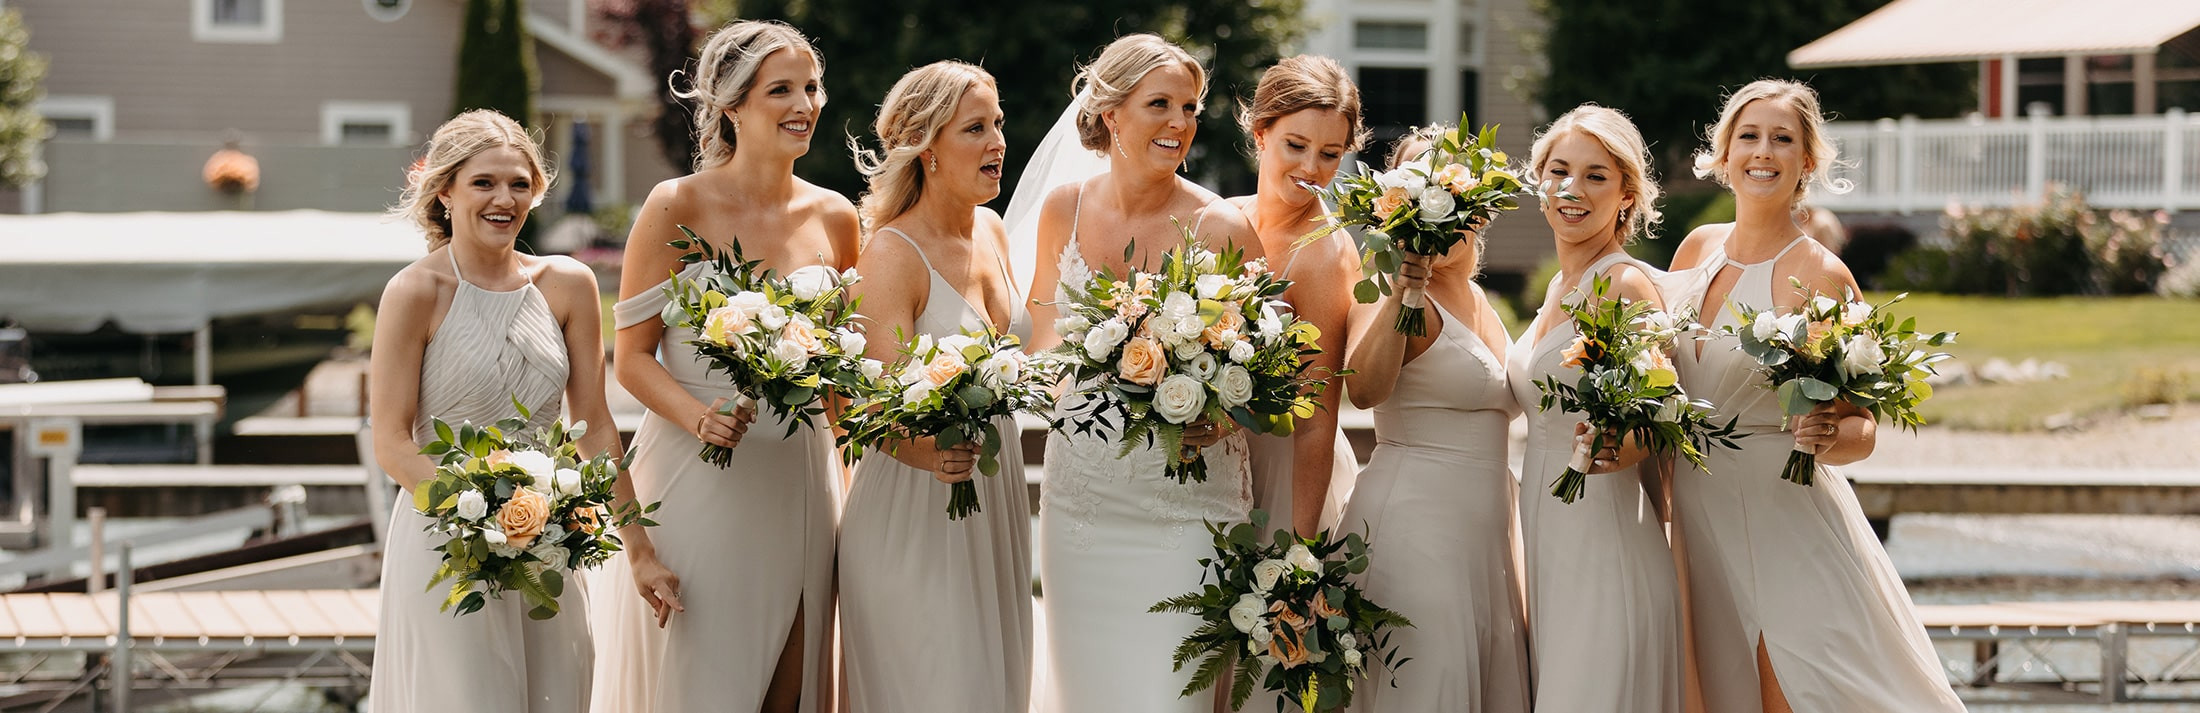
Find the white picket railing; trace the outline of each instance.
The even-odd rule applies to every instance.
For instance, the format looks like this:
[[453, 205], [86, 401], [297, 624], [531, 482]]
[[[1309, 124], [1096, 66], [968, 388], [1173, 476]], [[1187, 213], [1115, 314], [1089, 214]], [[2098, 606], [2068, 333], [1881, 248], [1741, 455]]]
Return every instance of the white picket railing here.
[[1846, 211], [1939, 211], [1951, 202], [1974, 206], [2005, 206], [2038, 200], [2050, 182], [2085, 192], [2088, 202], [2096, 207], [2179, 210], [2200, 209], [2200, 117], [2174, 108], [2162, 115], [2118, 117], [2052, 117], [2036, 114], [2014, 121], [1977, 119], [1923, 120], [1912, 118], [1830, 123], [1828, 133], [1848, 165], [1837, 168], [1834, 175], [1853, 182], [1853, 191], [1841, 194], [1814, 189], [1812, 202], [1831, 209]]

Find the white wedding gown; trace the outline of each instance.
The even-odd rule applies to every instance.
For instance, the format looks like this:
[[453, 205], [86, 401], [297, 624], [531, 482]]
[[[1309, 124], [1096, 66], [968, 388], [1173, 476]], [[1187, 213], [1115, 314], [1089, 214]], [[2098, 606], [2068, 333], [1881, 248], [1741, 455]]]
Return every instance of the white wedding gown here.
[[[1045, 713], [1211, 713], [1215, 708], [1211, 690], [1188, 698], [1178, 695], [1191, 677], [1191, 666], [1180, 672], [1172, 670], [1171, 655], [1178, 643], [1200, 625], [1193, 615], [1148, 613], [1153, 603], [1199, 589], [1204, 571], [1197, 560], [1212, 555], [1212, 538], [1202, 521], [1237, 522], [1246, 520], [1252, 501], [1245, 435], [1238, 431], [1205, 451], [1207, 482], [1179, 484], [1163, 474], [1168, 453], [1144, 445], [1119, 458], [1119, 416], [1085, 433], [1050, 432], [1046, 444], [1046, 486], [1042, 493], [1037, 538], [1042, 595], [1046, 690], [1035, 691], [1036, 710]], [[1078, 248], [1073, 220], [1071, 236], [1059, 262], [1064, 284], [1082, 284], [1091, 274]], [[1074, 395], [1063, 398], [1056, 417], [1088, 406], [1086, 398]]]

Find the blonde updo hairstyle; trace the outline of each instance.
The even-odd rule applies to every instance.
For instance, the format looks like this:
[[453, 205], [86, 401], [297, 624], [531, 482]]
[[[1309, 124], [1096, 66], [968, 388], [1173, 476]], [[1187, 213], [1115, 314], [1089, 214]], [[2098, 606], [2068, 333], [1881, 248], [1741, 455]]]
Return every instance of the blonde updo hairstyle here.
[[519, 152], [529, 164], [533, 195], [528, 207], [532, 209], [540, 204], [555, 177], [534, 137], [514, 120], [494, 110], [476, 109], [460, 114], [441, 125], [430, 138], [425, 154], [408, 174], [407, 183], [391, 213], [418, 226], [424, 232], [431, 252], [448, 244], [452, 236], [452, 223], [449, 210], [440, 197], [453, 183], [459, 170], [466, 161], [494, 148], [510, 148]]
[[1362, 148], [1370, 135], [1364, 124], [1359, 90], [1339, 64], [1328, 57], [1302, 54], [1281, 60], [1262, 74], [1251, 103], [1241, 104], [1238, 119], [1239, 125], [1248, 138], [1273, 126], [1280, 118], [1303, 110], [1316, 109], [1335, 110], [1348, 121], [1346, 152], [1356, 152]]
[[1405, 161], [1417, 158], [1418, 151], [1415, 156], [1404, 155], [1405, 148], [1418, 144], [1423, 144], [1432, 147], [1441, 136], [1455, 128], [1451, 123], [1437, 123], [1414, 128], [1394, 141], [1391, 145], [1386, 163], [1388, 169], [1394, 170], [1402, 166]]
[[868, 189], [861, 201], [860, 210], [866, 235], [914, 207], [926, 186], [927, 174], [922, 156], [953, 120], [962, 97], [978, 85], [997, 88], [994, 77], [981, 68], [961, 61], [943, 60], [913, 70], [898, 80], [884, 100], [873, 128], [880, 141], [877, 149], [864, 148], [855, 137], [848, 140], [859, 171], [868, 178]]
[[747, 98], [763, 61], [776, 51], [788, 50], [809, 55], [819, 72], [823, 71], [824, 61], [811, 42], [796, 29], [784, 23], [770, 20], [746, 20], [730, 24], [713, 33], [703, 46], [688, 88], [678, 87], [679, 71], [669, 79], [673, 84], [673, 94], [694, 104], [694, 121], [697, 150], [693, 168], [700, 171], [727, 163], [736, 151], [736, 124], [727, 112], [741, 105]]
[[1624, 196], [1632, 199], [1632, 205], [1621, 210], [1617, 226], [1622, 244], [1630, 243], [1659, 223], [1663, 217], [1656, 204], [1661, 195], [1660, 187], [1651, 174], [1650, 161], [1645, 139], [1630, 119], [1617, 110], [1592, 104], [1583, 104], [1561, 116], [1538, 135], [1531, 149], [1529, 181], [1539, 183], [1550, 152], [1558, 137], [1571, 133], [1580, 133], [1594, 139], [1613, 156], [1622, 180], [1621, 186]]
[[1727, 97], [1718, 121], [1705, 135], [1710, 147], [1695, 153], [1693, 172], [1697, 178], [1710, 178], [1725, 186], [1732, 186], [1725, 166], [1740, 112], [1750, 103], [1760, 100], [1773, 101], [1794, 112], [1797, 118], [1797, 141], [1805, 148], [1812, 165], [1791, 199], [1791, 207], [1805, 200], [1810, 184], [1817, 184], [1836, 194], [1848, 192], [1854, 186], [1850, 180], [1833, 178], [1832, 173], [1836, 167], [1845, 166], [1828, 136], [1819, 98], [1814, 89], [1800, 82], [1777, 79], [1760, 79], [1744, 86]]
[[1101, 115], [1118, 107], [1124, 102], [1135, 85], [1155, 69], [1174, 64], [1185, 67], [1192, 75], [1199, 88], [1198, 104], [1203, 108], [1208, 85], [1206, 71], [1191, 54], [1157, 35], [1144, 33], [1123, 36], [1110, 43], [1096, 60], [1079, 71], [1075, 84], [1076, 93], [1083, 98], [1076, 121], [1083, 148], [1105, 154], [1111, 142], [1111, 133]]

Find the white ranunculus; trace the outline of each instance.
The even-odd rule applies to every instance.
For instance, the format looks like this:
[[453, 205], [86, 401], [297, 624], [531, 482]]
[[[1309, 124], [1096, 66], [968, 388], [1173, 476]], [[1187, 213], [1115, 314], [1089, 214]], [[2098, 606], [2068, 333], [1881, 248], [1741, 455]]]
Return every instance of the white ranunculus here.
[[1219, 378], [1215, 381], [1218, 401], [1226, 408], [1233, 408], [1245, 405], [1249, 401], [1253, 387], [1253, 380], [1248, 370], [1240, 366], [1233, 364], [1222, 368]]
[[852, 356], [861, 355], [867, 346], [867, 338], [862, 333], [847, 329], [836, 330], [836, 337], [843, 354]]
[[551, 480], [553, 494], [561, 498], [573, 496], [579, 494], [581, 483], [581, 473], [574, 469], [562, 468], [556, 470]]
[[1816, 315], [1826, 314], [1836, 309], [1837, 303], [1832, 299], [1824, 295], [1817, 295], [1812, 298], [1809, 303], [1809, 314]]
[[796, 270], [787, 277], [790, 291], [797, 299], [806, 301], [815, 300], [834, 286], [837, 275], [831, 268], [820, 265], [809, 265]]
[[1129, 331], [1128, 325], [1119, 319], [1111, 318], [1092, 327], [1086, 334], [1082, 344], [1088, 357], [1094, 360], [1105, 361], [1110, 353], [1127, 338]]
[[1442, 221], [1451, 218], [1456, 206], [1456, 199], [1449, 191], [1437, 186], [1429, 186], [1420, 192], [1418, 198], [1419, 216], [1421, 220], [1432, 222]]
[[1218, 255], [1212, 251], [1201, 248], [1195, 248], [1191, 255], [1191, 266], [1201, 272], [1211, 272], [1216, 269], [1218, 261]]
[[1882, 370], [1884, 362], [1884, 351], [1880, 342], [1877, 338], [1869, 334], [1860, 333], [1854, 336], [1841, 346], [1844, 352], [1842, 361], [1837, 365], [1838, 372], [1846, 379], [1853, 379], [1861, 375], [1876, 373]]
[[1253, 584], [1256, 591], [1261, 592], [1269, 592], [1286, 572], [1290, 569], [1282, 560], [1268, 559], [1255, 564], [1253, 571]]
[[1793, 337], [1798, 330], [1806, 322], [1806, 318], [1803, 314], [1797, 313], [1783, 316], [1775, 320], [1776, 329], [1781, 334]]
[[1344, 633], [1339, 635], [1337, 642], [1339, 648], [1344, 649], [1356, 649], [1358, 643], [1355, 636], [1350, 633]]
[[756, 315], [758, 322], [768, 330], [775, 331], [779, 330], [789, 321], [790, 315], [785, 309], [777, 305], [768, 305]]
[[1198, 380], [1183, 374], [1173, 374], [1163, 379], [1153, 394], [1153, 410], [1169, 423], [1180, 424], [1188, 423], [1197, 418], [1205, 406], [1206, 394], [1205, 386]]
[[880, 360], [866, 358], [859, 361], [859, 368], [865, 379], [874, 381], [878, 379], [883, 375], [884, 365]]
[[1055, 323], [1056, 331], [1065, 335], [1082, 332], [1091, 326], [1089, 320], [1079, 314], [1071, 314], [1058, 318]]
[[1204, 350], [1191, 358], [1186, 365], [1186, 371], [1192, 376], [1204, 382], [1213, 380], [1220, 366], [1212, 353]]
[[469, 521], [480, 521], [487, 513], [487, 505], [484, 497], [478, 490], [467, 490], [461, 492], [456, 503], [456, 513], [461, 519]]
[[1241, 594], [1239, 599], [1228, 611], [1233, 626], [1241, 633], [1248, 633], [1257, 628], [1261, 628], [1262, 618], [1268, 605], [1262, 598], [1254, 594]]
[[905, 385], [925, 381], [922, 374], [924, 362], [912, 359], [896, 374], [896, 381], [900, 384]]
[[534, 451], [515, 451], [509, 457], [508, 462], [524, 471], [538, 482], [547, 483], [555, 471], [555, 461], [550, 456]]
[[996, 389], [1020, 382], [1027, 357], [1018, 349], [1005, 349], [993, 354], [984, 364], [986, 373], [992, 376]]
[[773, 346], [772, 355], [782, 361], [786, 362], [793, 368], [798, 370], [806, 367], [809, 361], [810, 355], [802, 345], [791, 340], [779, 340]]
[[1857, 326], [1869, 319], [1873, 311], [1871, 304], [1860, 302], [1849, 302], [1844, 305], [1841, 314], [1841, 322], [1847, 326]]
[[1341, 654], [1344, 664], [1349, 668], [1359, 668], [1363, 662], [1363, 655], [1358, 649], [1346, 649]]
[[1284, 562], [1295, 568], [1319, 575], [1322, 571], [1321, 563], [1304, 544], [1295, 544], [1287, 551]]
[[1750, 326], [1752, 337], [1759, 342], [1770, 342], [1779, 332], [1778, 318], [1771, 311], [1767, 310], [1756, 314]]
[[1256, 349], [1248, 340], [1236, 340], [1229, 349], [1229, 357], [1233, 363], [1243, 364], [1255, 355]]
[[1217, 274], [1202, 274], [1195, 281], [1195, 290], [1199, 298], [1213, 300], [1226, 298], [1232, 291], [1235, 286], [1234, 280], [1226, 276]]

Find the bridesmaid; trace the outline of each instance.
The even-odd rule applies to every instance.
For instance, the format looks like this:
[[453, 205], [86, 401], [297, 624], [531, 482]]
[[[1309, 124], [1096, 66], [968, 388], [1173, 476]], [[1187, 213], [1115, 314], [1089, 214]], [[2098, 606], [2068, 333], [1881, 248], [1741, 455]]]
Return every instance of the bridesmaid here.
[[[1377, 445], [1345, 511], [1345, 528], [1364, 531], [1380, 552], [1361, 580], [1369, 595], [1411, 619], [1416, 626], [1398, 631], [1391, 642], [1414, 658], [1410, 666], [1358, 689], [1353, 711], [1463, 711], [1524, 713], [1529, 710], [1526, 632], [1517, 565], [1519, 546], [1515, 506], [1519, 490], [1507, 458], [1509, 424], [1520, 408], [1507, 383], [1504, 357], [1496, 346], [1512, 341], [1485, 293], [1475, 281], [1483, 241], [1478, 234], [1443, 257], [1409, 258], [1401, 267], [1397, 287], [1425, 287], [1432, 306], [1427, 336], [1410, 338], [1393, 329], [1400, 306], [1399, 292], [1353, 311], [1347, 384], [1355, 406], [1374, 409]], [[1408, 157], [1426, 148], [1420, 131], [1401, 139], [1393, 157]]]
[[1644, 138], [1625, 116], [1605, 107], [1582, 105], [1560, 117], [1534, 142], [1529, 166], [1535, 181], [1571, 180], [1571, 198], [1543, 201], [1542, 212], [1555, 234], [1560, 267], [1535, 318], [1505, 357], [1510, 389], [1528, 413], [1520, 502], [1535, 711], [1544, 712], [1675, 713], [1682, 704], [1683, 668], [1676, 574], [1670, 548], [1637, 465], [1645, 453], [1636, 448], [1608, 449], [1596, 455], [1584, 496], [1569, 505], [1549, 494], [1587, 428], [1580, 414], [1534, 408], [1541, 396], [1534, 382], [1551, 376], [1567, 384], [1579, 379], [1580, 368], [1565, 366], [1562, 353], [1577, 334], [1560, 304], [1584, 299], [1597, 276], [1612, 280], [1612, 296], [1663, 305], [1649, 267], [1627, 255], [1622, 245], [1657, 222], [1657, 185], [1650, 179]]
[[[434, 476], [435, 463], [418, 451], [433, 435], [430, 417], [484, 424], [516, 416], [515, 400], [532, 410], [531, 428], [550, 425], [569, 401], [573, 418], [594, 425], [580, 443], [584, 455], [618, 452], [619, 442], [604, 395], [600, 307], [593, 271], [567, 257], [535, 257], [516, 252], [513, 244], [529, 212], [547, 190], [552, 177], [536, 144], [519, 124], [491, 110], [475, 110], [454, 117], [435, 132], [395, 211], [427, 234], [430, 252], [392, 277], [383, 294], [370, 362], [370, 400], [376, 463], [409, 493]], [[585, 588], [573, 579], [560, 598], [562, 615], [533, 621], [517, 594], [489, 600], [481, 611], [457, 617], [441, 610], [444, 588], [428, 589], [441, 557], [410, 497], [402, 497], [392, 508], [382, 573], [383, 592], [369, 699], [371, 712], [460, 710], [505, 713], [577, 713], [586, 709], [593, 660]]]
[[[1030, 511], [1017, 420], [1005, 416], [994, 423], [1003, 437], [997, 475], [975, 478], [981, 511], [959, 522], [945, 515], [951, 483], [973, 480], [974, 446], [966, 443], [943, 451], [924, 438], [865, 453], [849, 495], [840, 538], [839, 582], [846, 712], [955, 710], [976, 713], [1024, 713], [1028, 711], [1033, 633]], [[958, 61], [940, 61], [912, 71], [897, 82], [885, 99], [874, 129], [881, 142], [877, 152], [856, 148], [859, 167], [871, 180], [861, 206], [871, 234], [856, 267], [865, 278], [855, 288], [868, 319], [867, 356], [890, 364], [899, 358], [896, 335], [943, 337], [981, 328], [1029, 338], [1029, 325], [1008, 268], [1006, 228], [997, 214], [982, 205], [999, 195], [1006, 147], [997, 86], [986, 70]]]
[[[1331, 183], [1345, 154], [1359, 150], [1366, 137], [1358, 90], [1334, 59], [1302, 54], [1282, 60], [1263, 73], [1251, 104], [1241, 111], [1240, 123], [1255, 145], [1258, 181], [1256, 194], [1229, 199], [1250, 219], [1266, 253], [1283, 262], [1277, 276], [1294, 281], [1283, 297], [1303, 319], [1321, 330], [1320, 354], [1310, 360], [1314, 369], [1334, 372], [1343, 365], [1353, 283], [1360, 277], [1352, 237], [1340, 231], [1297, 251], [1293, 244], [1327, 220], [1324, 205], [1310, 189]], [[1319, 397], [1323, 407], [1313, 418], [1299, 420], [1291, 437], [1253, 436], [1248, 439], [1255, 507], [1269, 512], [1276, 527], [1288, 526], [1307, 537], [1336, 524], [1344, 497], [1331, 494], [1348, 492], [1357, 462], [1337, 426], [1341, 384], [1335, 378]], [[1294, 468], [1294, 463], [1325, 464], [1321, 467]]]
[[[741, 21], [722, 28], [705, 42], [687, 98], [695, 103], [699, 151], [694, 174], [659, 183], [647, 198], [628, 240], [620, 301], [616, 306], [615, 375], [650, 410], [636, 435], [632, 490], [643, 502], [662, 502], [656, 529], [626, 528], [627, 555], [607, 569], [598, 620], [605, 629], [594, 710], [620, 712], [723, 710], [831, 711], [832, 574], [840, 470], [826, 423], [814, 420], [790, 434], [776, 418], [759, 418], [727, 381], [693, 356], [692, 333], [667, 329], [658, 316], [666, 301], [663, 276], [676, 270], [692, 278], [711, 268], [708, 262], [681, 267], [680, 250], [669, 247], [683, 224], [721, 250], [739, 241], [746, 255], [783, 275], [811, 263], [846, 269], [855, 261], [859, 219], [848, 199], [795, 177], [792, 164], [809, 150], [813, 129], [826, 98], [820, 84], [822, 61], [813, 46], [793, 27], [770, 21]], [[695, 457], [703, 442], [734, 448], [731, 466], [720, 469]]]
[[[1682, 347], [1677, 362], [1681, 382], [1692, 396], [1709, 399], [1753, 435], [1737, 450], [1711, 449], [1705, 459], [1712, 476], [1681, 461], [1674, 484], [1674, 509], [1688, 555], [1693, 634], [1709, 711], [1959, 711], [1965, 708], [1954, 696], [1900, 579], [1865, 519], [1847, 480], [1823, 469], [1809, 488], [1787, 482], [1778, 475], [1795, 444], [1817, 449], [1820, 465], [1835, 466], [1861, 461], [1874, 450], [1876, 425], [1869, 413], [1838, 400], [1794, 421], [1792, 437], [1781, 437], [1783, 409], [1732, 337], [1721, 337]], [[1730, 95], [1696, 162], [1696, 173], [1727, 185], [1735, 198], [1736, 222], [1698, 227], [1679, 247], [1673, 264], [1688, 287], [1672, 298], [1694, 308], [1714, 327], [1734, 324], [1734, 306], [1792, 312], [1816, 293], [1838, 297], [1858, 284], [1838, 257], [1805, 234], [1793, 217], [1811, 182], [1845, 190], [1829, 178], [1838, 160], [1812, 88], [1792, 81], [1759, 80]]]

